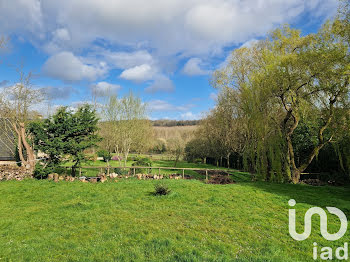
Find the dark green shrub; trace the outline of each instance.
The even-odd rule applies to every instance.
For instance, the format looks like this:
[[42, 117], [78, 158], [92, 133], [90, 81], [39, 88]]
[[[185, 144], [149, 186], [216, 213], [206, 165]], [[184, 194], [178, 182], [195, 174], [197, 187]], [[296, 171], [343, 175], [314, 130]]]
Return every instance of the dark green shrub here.
[[129, 172], [126, 170], [124, 170], [120, 168], [114, 168], [114, 173], [118, 174], [119, 175], [128, 175]]
[[195, 158], [193, 162], [197, 164], [199, 164], [203, 163], [203, 160], [200, 158], [196, 158], [196, 160]]
[[171, 191], [168, 187], [167, 185], [160, 183], [159, 183], [155, 185], [155, 190], [153, 194], [157, 196], [168, 195]]
[[[150, 167], [152, 167], [153, 162], [152, 161], [152, 160], [146, 157], [138, 159], [136, 162], [135, 162], [131, 165], [133, 166]], [[145, 168], [138, 168], [134, 171], [137, 173], [144, 173], [150, 170], [147, 169]]]
[[59, 167], [55, 166], [52, 162], [45, 165], [44, 163], [40, 162], [38, 162], [35, 167], [33, 174], [35, 178], [40, 179], [46, 179], [49, 174], [56, 173], [60, 175], [65, 174], [66, 174], [67, 170], [63, 167]]
[[97, 155], [100, 157], [102, 157], [104, 162], [108, 162], [110, 161], [112, 157], [111, 153], [105, 150], [101, 150], [97, 152]]

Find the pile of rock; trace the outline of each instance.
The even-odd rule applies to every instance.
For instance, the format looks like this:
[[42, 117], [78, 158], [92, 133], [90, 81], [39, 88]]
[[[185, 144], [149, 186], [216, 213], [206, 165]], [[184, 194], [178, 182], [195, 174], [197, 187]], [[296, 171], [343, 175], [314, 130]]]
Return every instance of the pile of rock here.
[[122, 178], [128, 178], [131, 176], [127, 175], [119, 175], [115, 173], [110, 173], [109, 176], [111, 179]]
[[79, 180], [82, 182], [87, 183], [91, 182], [89, 183], [95, 183], [99, 182], [103, 183], [108, 180], [107, 179], [107, 178], [105, 174], [101, 174], [97, 177], [84, 177], [86, 176], [79, 177]]
[[29, 170], [23, 167], [19, 167], [15, 165], [0, 165], [0, 181], [9, 180], [17, 180], [19, 181], [28, 178], [32, 178], [32, 172]]
[[77, 178], [67, 175], [60, 175], [56, 173], [53, 173], [48, 175], [48, 180], [51, 180], [55, 182], [64, 181], [72, 182], [76, 180], [86, 183], [90, 183], [89, 182], [94, 183], [101, 182], [103, 183], [108, 180], [107, 179], [106, 175], [102, 174], [97, 177], [86, 177], [84, 176]]
[[[184, 178], [181, 176], [183, 175], [175, 174], [171, 174], [168, 176], [152, 174], [136, 174], [137, 179], [140, 180], [152, 179], [157, 180], [165, 179], [167, 178], [172, 179], [176, 179], [176, 180]], [[187, 175], [185, 178], [189, 178]]]
[[140, 174], [136, 174], [137, 179], [140, 180], [153, 179], [160, 180], [158, 179], [162, 179], [165, 177], [162, 175], [156, 175], [148, 174], [144, 174], [138, 173]]
[[236, 182], [232, 180], [229, 176], [225, 175], [212, 175], [211, 177], [210, 175], [210, 179], [207, 182], [207, 183], [212, 184], [235, 184]]

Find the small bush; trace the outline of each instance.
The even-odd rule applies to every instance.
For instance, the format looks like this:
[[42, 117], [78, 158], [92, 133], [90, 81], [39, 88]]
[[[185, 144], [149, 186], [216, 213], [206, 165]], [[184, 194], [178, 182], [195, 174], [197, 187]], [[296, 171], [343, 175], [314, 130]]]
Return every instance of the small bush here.
[[48, 163], [45, 167], [45, 164], [41, 162], [38, 162], [35, 167], [33, 174], [35, 178], [40, 179], [46, 179], [49, 174], [54, 173], [61, 174], [65, 174], [67, 170], [66, 169], [62, 167], [56, 166], [52, 163]]
[[127, 160], [130, 161], [137, 161], [141, 158], [137, 156], [130, 156], [130, 158], [129, 156]]
[[105, 150], [101, 150], [97, 152], [97, 155], [100, 157], [102, 157], [104, 162], [109, 162], [112, 158], [112, 157], [111, 153]]
[[155, 188], [154, 195], [158, 195], [159, 196], [164, 195], [168, 195], [171, 191], [168, 187], [167, 185], [160, 183], [159, 183], [155, 185]]
[[[152, 160], [146, 157], [145, 158], [141, 158], [137, 160], [137, 161], [132, 164], [132, 166], [139, 166], [152, 167], [153, 162], [152, 161]], [[147, 169], [141, 168], [135, 170], [136, 173], [143, 173], [147, 172]]]
[[201, 158], [196, 158], [196, 160], [195, 158], [193, 162], [196, 164], [200, 164], [204, 162], [203, 161]]
[[129, 172], [126, 170], [124, 170], [120, 168], [114, 168], [114, 173], [118, 174], [119, 175], [128, 175]]

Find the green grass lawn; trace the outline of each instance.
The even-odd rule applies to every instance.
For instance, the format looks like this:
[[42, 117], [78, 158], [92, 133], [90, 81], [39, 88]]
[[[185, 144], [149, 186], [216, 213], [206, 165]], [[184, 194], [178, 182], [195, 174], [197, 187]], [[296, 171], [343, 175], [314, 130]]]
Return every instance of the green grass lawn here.
[[[350, 188], [327, 187], [314, 187], [303, 185], [283, 185], [249, 181], [245, 174], [239, 172], [233, 176], [239, 183], [227, 185], [210, 185], [197, 180], [165, 180], [172, 191], [170, 195], [160, 197], [151, 194], [157, 181], [139, 181], [135, 179], [122, 179], [117, 182], [107, 182], [103, 184], [95, 184], [76, 182], [55, 182], [34, 180], [0, 182], [0, 261], [234, 261], [312, 261], [312, 243], [317, 242], [319, 246], [337, 247], [350, 240], [350, 231], [340, 241], [330, 242], [323, 239], [319, 231], [319, 223], [315, 217], [312, 234], [309, 239], [302, 242], [295, 241], [288, 235], [288, 200], [294, 198], [297, 202], [298, 228], [301, 232], [303, 218], [307, 209], [313, 206], [334, 206], [340, 208], [350, 219]], [[329, 232], [336, 232], [339, 227], [336, 217], [329, 216]]]

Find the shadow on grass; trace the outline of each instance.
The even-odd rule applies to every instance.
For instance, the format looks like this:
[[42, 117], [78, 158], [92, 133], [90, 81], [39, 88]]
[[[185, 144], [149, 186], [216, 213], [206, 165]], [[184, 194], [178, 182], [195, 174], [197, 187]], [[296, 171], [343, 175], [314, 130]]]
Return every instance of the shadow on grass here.
[[277, 195], [279, 197], [284, 198], [286, 203], [290, 199], [295, 199], [297, 203], [303, 203], [312, 206], [317, 206], [322, 208], [331, 207], [336, 207], [340, 209], [350, 218], [350, 187], [320, 186], [314, 186], [299, 184], [283, 184], [267, 182], [246, 182], [245, 185], [262, 190], [269, 193]]

